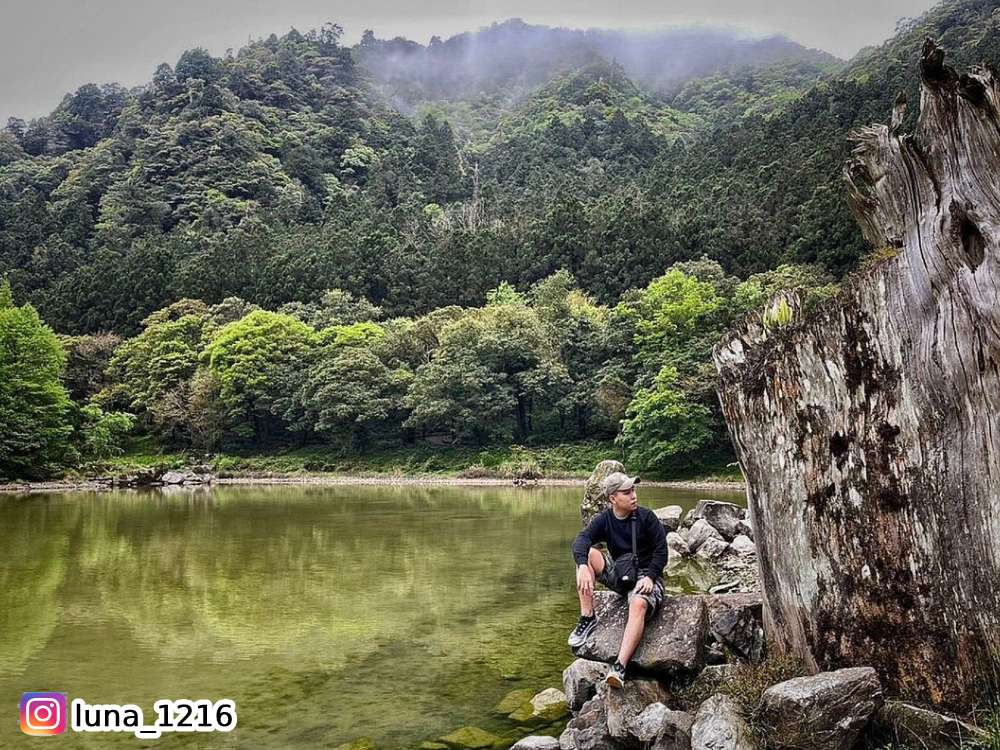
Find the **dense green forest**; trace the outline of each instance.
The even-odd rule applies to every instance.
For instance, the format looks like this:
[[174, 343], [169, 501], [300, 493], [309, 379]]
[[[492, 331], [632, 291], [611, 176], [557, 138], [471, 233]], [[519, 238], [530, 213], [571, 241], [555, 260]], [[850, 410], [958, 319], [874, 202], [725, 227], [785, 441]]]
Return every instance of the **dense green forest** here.
[[547, 29], [514, 21], [425, 46], [365, 34], [358, 46], [343, 46], [338, 26], [261, 40], [220, 58], [194, 48], [135, 90], [90, 84], [67, 96], [51, 115], [26, 122], [12, 118], [0, 135], [0, 275], [8, 279], [0, 303], [0, 413], [11, 428], [0, 440], [0, 476], [40, 475], [112, 455], [133, 425], [168, 445], [202, 448], [320, 443], [356, 451], [429, 439], [460, 444], [524, 443], [617, 438], [637, 465], [653, 468], [728, 445], [715, 400], [709, 351], [726, 325], [781, 287], [800, 286], [821, 298], [868, 253], [847, 208], [840, 176], [852, 127], [884, 119], [900, 89], [917, 101], [915, 66], [924, 36], [937, 37], [959, 65], [1000, 62], [998, 2], [952, 0], [900, 25], [894, 38], [846, 63], [785, 40], [649, 36]]

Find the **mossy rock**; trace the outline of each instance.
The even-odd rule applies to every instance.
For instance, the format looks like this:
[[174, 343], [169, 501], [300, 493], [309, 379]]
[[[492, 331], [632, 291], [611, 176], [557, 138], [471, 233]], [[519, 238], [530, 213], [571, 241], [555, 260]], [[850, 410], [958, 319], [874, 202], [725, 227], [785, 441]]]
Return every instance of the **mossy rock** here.
[[517, 723], [532, 726], [540, 724], [554, 722], [566, 716], [570, 711], [564, 695], [561, 691], [551, 688], [534, 695], [528, 702], [509, 714], [509, 718]]
[[510, 720], [522, 725], [533, 726], [542, 720], [535, 714], [533, 705], [529, 702], [509, 714], [508, 716]]
[[339, 745], [333, 750], [375, 750], [375, 744], [371, 738], [363, 737], [350, 742]]
[[500, 739], [496, 735], [474, 726], [466, 726], [455, 730], [447, 735], [440, 738], [442, 743], [455, 750], [484, 750], [488, 748], [493, 748]]
[[448, 750], [448, 745], [441, 742], [426, 741], [419, 744], [419, 750]]
[[534, 696], [534, 691], [527, 689], [518, 689], [509, 692], [501, 699], [494, 709], [495, 714], [505, 715], [505, 716], [517, 711], [527, 705], [530, 713], [531, 705], [531, 700]]

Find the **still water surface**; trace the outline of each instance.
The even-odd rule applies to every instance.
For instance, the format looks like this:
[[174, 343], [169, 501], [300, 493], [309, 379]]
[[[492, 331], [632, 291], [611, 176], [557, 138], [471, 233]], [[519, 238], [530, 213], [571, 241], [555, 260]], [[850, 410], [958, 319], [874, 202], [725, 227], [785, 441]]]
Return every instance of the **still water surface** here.
[[[559, 687], [561, 670], [572, 660], [564, 641], [578, 614], [568, 545], [579, 528], [579, 488], [320, 486], [220, 486], [207, 491], [62, 493], [0, 497], [0, 746], [119, 747], [153, 743], [159, 748], [329, 748], [367, 736], [379, 750], [414, 748], [466, 724], [502, 734], [515, 726], [491, 710], [509, 690]], [[226, 735], [179, 735], [140, 741], [130, 735], [68, 734], [46, 739], [23, 737], [17, 727], [17, 701], [23, 691], [58, 691], [96, 703], [137, 703], [152, 721], [152, 703], [159, 698], [232, 698], [238, 706], [238, 727]], [[651, 508], [674, 503], [689, 507], [701, 496], [742, 501], [742, 495], [644, 487], [639, 502]]]

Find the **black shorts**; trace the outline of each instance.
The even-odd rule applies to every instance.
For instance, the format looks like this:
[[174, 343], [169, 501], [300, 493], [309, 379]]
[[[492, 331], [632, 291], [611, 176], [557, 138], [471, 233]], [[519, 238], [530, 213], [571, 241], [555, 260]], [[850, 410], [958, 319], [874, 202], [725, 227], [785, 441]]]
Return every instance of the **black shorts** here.
[[[647, 593], [637, 593], [634, 589], [638, 582], [630, 587], [628, 585], [622, 586], [615, 576], [614, 564], [608, 552], [602, 552], [604, 560], [604, 567], [597, 580], [603, 585], [622, 596], [626, 596], [629, 603], [636, 597], [644, 599], [648, 604], [645, 616], [646, 621], [651, 619], [662, 603], [664, 592], [662, 581], [655, 581], [652, 590]], [[645, 573], [640, 570], [640, 578]]]

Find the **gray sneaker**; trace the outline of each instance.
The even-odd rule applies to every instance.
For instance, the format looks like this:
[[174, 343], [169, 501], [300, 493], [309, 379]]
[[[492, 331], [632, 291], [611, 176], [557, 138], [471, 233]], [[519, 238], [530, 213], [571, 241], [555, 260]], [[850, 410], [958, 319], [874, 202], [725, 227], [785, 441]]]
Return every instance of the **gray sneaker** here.
[[576, 626], [569, 636], [568, 641], [568, 645], [574, 649], [583, 645], [589, 636], [596, 628], [598, 620], [596, 614], [588, 618], [581, 615]]
[[604, 681], [611, 687], [616, 688], [623, 688], [625, 681], [625, 667], [616, 661], [609, 670], [609, 671]]

